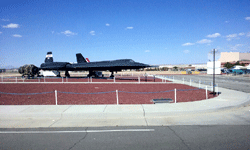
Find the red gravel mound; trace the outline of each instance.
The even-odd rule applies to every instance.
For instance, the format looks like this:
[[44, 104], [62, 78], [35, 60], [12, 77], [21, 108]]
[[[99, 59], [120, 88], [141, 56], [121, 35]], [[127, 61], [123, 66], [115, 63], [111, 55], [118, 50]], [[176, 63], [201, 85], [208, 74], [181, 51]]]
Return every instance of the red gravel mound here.
[[[152, 99], [166, 98], [170, 98], [174, 100], [174, 91], [166, 92], [161, 92], [159, 91], [167, 91], [177, 89], [177, 94], [177, 102], [183, 102], [196, 101], [206, 99], [205, 90], [201, 89], [197, 89], [195, 87], [191, 87], [187, 85], [177, 84], [0, 84], [0, 92], [13, 93], [32, 93], [53, 92], [48, 94], [26, 95], [20, 95], [0, 94], [0, 105], [55, 105], [55, 95], [54, 91], [57, 90], [58, 92], [58, 105], [71, 105], [78, 104], [76, 105], [99, 104], [115, 104], [117, 103], [115, 90], [118, 90], [119, 102], [121, 104], [152, 104]], [[113, 92], [102, 94], [72, 94], [60, 93], [63, 92], [86, 93], [108, 92], [109, 91]], [[160, 93], [126, 93], [121, 91], [132, 92], [160, 92]], [[178, 90], [192, 89], [196, 89], [196, 90], [183, 91], [179, 91]], [[214, 96], [210, 93], [207, 98], [211, 98]]]

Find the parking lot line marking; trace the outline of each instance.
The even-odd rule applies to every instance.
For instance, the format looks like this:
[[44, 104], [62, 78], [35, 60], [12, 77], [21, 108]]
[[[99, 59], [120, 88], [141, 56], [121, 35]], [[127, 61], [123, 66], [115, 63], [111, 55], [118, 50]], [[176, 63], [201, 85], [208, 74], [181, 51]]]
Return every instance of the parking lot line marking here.
[[28, 134], [43, 133], [94, 133], [109, 132], [151, 132], [156, 130], [153, 129], [123, 129], [119, 130], [89, 130], [79, 131], [81, 130], [77, 131], [0, 131], [0, 134]]

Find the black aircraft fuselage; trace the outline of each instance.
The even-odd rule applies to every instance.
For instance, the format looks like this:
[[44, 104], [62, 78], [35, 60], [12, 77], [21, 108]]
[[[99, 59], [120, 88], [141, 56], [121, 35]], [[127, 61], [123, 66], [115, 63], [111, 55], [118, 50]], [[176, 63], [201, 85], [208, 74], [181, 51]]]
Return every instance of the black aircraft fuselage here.
[[40, 67], [40, 69], [45, 70], [55, 70], [62, 71], [67, 70], [67, 65], [72, 65], [70, 63], [66, 62], [45, 62], [47, 63], [42, 63]]
[[114, 77], [113, 72], [115, 72], [127, 69], [139, 69], [141, 68], [152, 67], [149, 65], [133, 61], [132, 59], [123, 59], [107, 61], [89, 62], [89, 60], [84, 58], [81, 53], [76, 54], [77, 62], [72, 64], [68, 62], [54, 62], [53, 59], [52, 52], [48, 52], [45, 59], [45, 63], [42, 63], [40, 66], [39, 70], [48, 70], [65, 71], [65, 76], [69, 77], [70, 76], [68, 71], [89, 71], [88, 77], [93, 76], [95, 75], [95, 71], [110, 71], [111, 73], [111, 77]]

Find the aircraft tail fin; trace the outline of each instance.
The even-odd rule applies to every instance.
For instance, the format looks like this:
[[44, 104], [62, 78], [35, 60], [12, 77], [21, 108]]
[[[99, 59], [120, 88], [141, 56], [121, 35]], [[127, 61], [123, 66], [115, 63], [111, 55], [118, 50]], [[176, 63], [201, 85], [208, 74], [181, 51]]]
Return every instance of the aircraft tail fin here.
[[46, 58], [45, 59], [45, 63], [49, 62], [53, 62], [53, 57], [52, 52], [47, 52]]
[[86, 60], [87, 62], [91, 62], [90, 61], [87, 57]]
[[82, 55], [81, 53], [77, 53], [76, 55], [77, 61], [77, 63], [80, 63], [89, 62], [87, 57], [86, 60]]

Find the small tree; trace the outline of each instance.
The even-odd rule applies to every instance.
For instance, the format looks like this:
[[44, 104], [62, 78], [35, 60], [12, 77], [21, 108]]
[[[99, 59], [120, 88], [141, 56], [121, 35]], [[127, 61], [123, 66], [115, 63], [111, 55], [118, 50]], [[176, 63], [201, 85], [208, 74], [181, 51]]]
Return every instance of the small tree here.
[[238, 61], [233, 65], [240, 65], [239, 61]]
[[173, 68], [174, 71], [177, 71], [178, 69], [177, 65], [176, 67], [175, 65]]
[[228, 62], [225, 64], [224, 63], [224, 67], [228, 69], [233, 67], [235, 65], [233, 64], [232, 64]]
[[160, 69], [163, 71], [168, 71], [168, 67], [164, 67]]
[[236, 65], [245, 66], [242, 62], [241, 65], [239, 61], [238, 61], [233, 65]]

